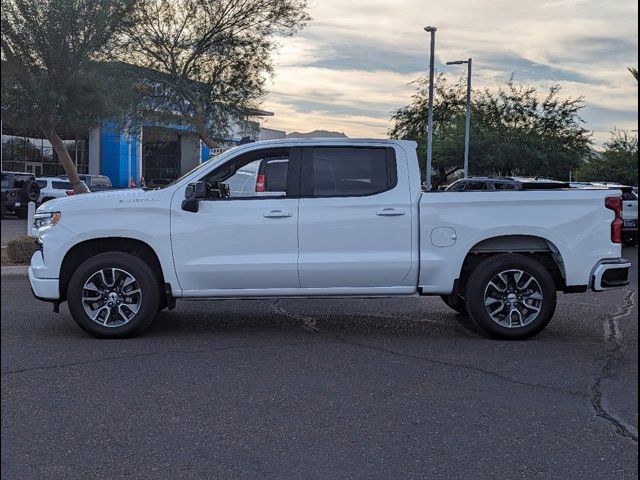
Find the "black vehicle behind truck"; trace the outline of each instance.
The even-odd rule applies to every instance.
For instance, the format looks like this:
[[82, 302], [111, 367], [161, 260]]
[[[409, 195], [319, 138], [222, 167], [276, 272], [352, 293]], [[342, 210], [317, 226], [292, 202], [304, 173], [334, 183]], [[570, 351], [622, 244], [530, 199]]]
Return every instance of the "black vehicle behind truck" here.
[[33, 174], [21, 172], [1, 172], [1, 189], [0, 216], [3, 220], [7, 214], [14, 214], [21, 218], [27, 218], [28, 212], [28, 202], [38, 202], [40, 192], [40, 188]]
[[445, 191], [455, 191], [459, 192], [466, 191], [475, 191], [516, 190], [544, 190], [567, 189], [571, 187], [569, 183], [543, 177], [469, 177], [458, 180], [447, 187]]
[[[108, 190], [112, 190], [119, 189], [119, 187], [115, 187], [113, 186], [109, 177], [104, 175], [80, 174], [79, 175], [80, 180], [84, 182], [90, 191], [91, 192], [96, 192]], [[63, 179], [68, 180], [68, 175], [60, 175], [58, 177]]]

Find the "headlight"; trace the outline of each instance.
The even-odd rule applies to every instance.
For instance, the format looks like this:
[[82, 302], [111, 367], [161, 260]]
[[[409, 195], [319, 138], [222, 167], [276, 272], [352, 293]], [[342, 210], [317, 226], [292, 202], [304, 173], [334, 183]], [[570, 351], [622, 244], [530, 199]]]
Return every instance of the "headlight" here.
[[46, 227], [50, 227], [56, 225], [61, 219], [61, 212], [49, 212], [47, 213], [36, 213], [34, 216], [34, 228], [38, 229]]

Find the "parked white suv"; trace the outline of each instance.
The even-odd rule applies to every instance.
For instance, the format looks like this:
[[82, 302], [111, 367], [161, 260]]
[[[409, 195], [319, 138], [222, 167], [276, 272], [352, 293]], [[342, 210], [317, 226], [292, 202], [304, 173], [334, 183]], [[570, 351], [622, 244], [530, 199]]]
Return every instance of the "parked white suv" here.
[[[58, 304], [66, 300], [72, 316], [81, 328], [98, 337], [122, 337], [137, 334], [150, 324], [161, 308], [174, 308], [176, 298], [355, 297], [438, 295], [453, 308], [468, 315], [487, 335], [507, 339], [523, 339], [539, 333], [554, 316], [557, 290], [572, 293], [621, 287], [629, 283], [630, 262], [621, 258], [622, 224], [621, 191], [601, 189], [579, 190], [460, 192], [422, 192], [415, 142], [404, 141], [337, 139], [286, 139], [244, 144], [219, 155], [163, 188], [145, 191], [140, 189], [101, 192], [50, 200], [37, 209], [32, 233], [43, 247], [33, 255], [28, 273], [35, 297]], [[273, 163], [279, 173], [271, 192], [269, 170], [264, 185], [259, 185], [260, 165]], [[258, 166], [247, 173], [246, 165]]]
[[65, 197], [69, 195], [74, 195], [74, 191], [71, 186], [68, 180], [61, 179], [60, 177], [38, 177], [36, 181], [40, 188], [40, 195], [37, 203], [43, 203], [52, 199]]

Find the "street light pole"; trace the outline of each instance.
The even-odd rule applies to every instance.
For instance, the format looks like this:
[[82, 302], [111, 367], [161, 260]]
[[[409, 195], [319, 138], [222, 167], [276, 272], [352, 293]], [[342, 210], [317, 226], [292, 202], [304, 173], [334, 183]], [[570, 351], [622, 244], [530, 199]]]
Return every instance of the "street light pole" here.
[[470, 131], [471, 98], [471, 86], [472, 64], [472, 60], [470, 57], [467, 62], [468, 69], [467, 82], [466, 112], [465, 131], [464, 163], [464, 178], [468, 177], [469, 173], [469, 153]]
[[431, 180], [432, 174], [432, 157], [433, 123], [433, 107], [434, 85], [434, 72], [435, 50], [435, 33], [438, 29], [432, 26], [428, 26], [423, 29], [430, 33], [430, 53], [429, 76], [429, 87], [428, 110], [427, 133], [427, 147], [426, 170], [426, 190], [431, 192], [432, 184]]
[[454, 61], [445, 63], [449, 65], [467, 64], [467, 82], [466, 105], [465, 133], [464, 154], [464, 177], [467, 178], [469, 174], [469, 154], [470, 132], [471, 97], [471, 87], [472, 65], [472, 57], [465, 61]]

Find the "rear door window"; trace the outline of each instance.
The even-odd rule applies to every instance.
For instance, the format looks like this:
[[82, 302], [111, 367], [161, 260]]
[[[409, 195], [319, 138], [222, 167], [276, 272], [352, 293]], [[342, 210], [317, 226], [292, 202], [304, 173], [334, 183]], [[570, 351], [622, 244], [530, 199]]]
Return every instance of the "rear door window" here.
[[41, 189], [47, 187], [47, 181], [45, 180], [37, 180], [36, 182]]
[[71, 188], [70, 184], [69, 182], [59, 181], [53, 181], [52, 183], [52, 187], [53, 189], [70, 190]]
[[395, 156], [392, 148], [326, 147], [305, 149], [303, 164], [303, 176], [301, 193], [306, 196], [322, 197], [343, 196], [363, 196], [377, 194], [391, 189], [397, 185]]

